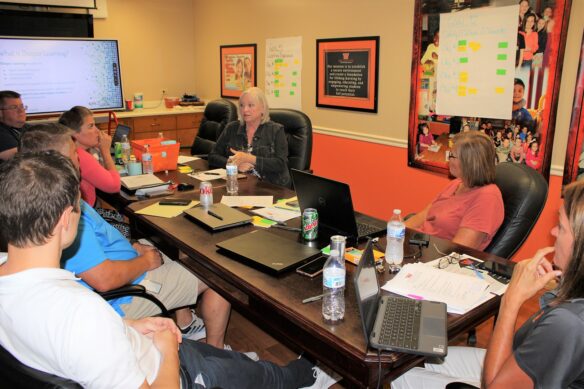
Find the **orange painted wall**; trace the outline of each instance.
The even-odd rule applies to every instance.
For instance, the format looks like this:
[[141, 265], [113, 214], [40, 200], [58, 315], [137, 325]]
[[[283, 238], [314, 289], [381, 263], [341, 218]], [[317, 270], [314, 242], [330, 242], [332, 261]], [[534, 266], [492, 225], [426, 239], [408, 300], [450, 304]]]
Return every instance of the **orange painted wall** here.
[[[407, 166], [407, 149], [326, 135], [314, 134], [312, 169], [317, 174], [350, 184], [354, 206], [357, 211], [387, 220], [390, 216], [393, 208], [401, 208], [404, 214], [416, 212], [432, 200], [439, 190], [447, 184], [448, 179], [441, 175]], [[560, 204], [561, 177], [552, 176], [550, 180], [550, 190], [545, 208], [530, 236], [513, 258], [519, 260], [530, 257], [539, 248], [553, 244], [553, 239], [549, 233], [557, 221], [557, 211]]]

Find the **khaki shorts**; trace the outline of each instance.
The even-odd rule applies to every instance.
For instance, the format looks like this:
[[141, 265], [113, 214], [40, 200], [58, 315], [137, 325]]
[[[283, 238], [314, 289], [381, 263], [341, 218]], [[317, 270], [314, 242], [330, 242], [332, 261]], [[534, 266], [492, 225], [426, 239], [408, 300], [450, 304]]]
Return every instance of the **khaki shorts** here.
[[[199, 279], [188, 270], [178, 263], [165, 258], [164, 264], [158, 268], [146, 273], [145, 278], [139, 283], [146, 287], [152, 295], [161, 301], [168, 310], [194, 305], [196, 303], [198, 295]], [[160, 313], [159, 308], [147, 299], [137, 297], [133, 297], [131, 303], [119, 305], [124, 312], [126, 318], [135, 319], [152, 316]], [[148, 280], [161, 285], [160, 291], [156, 293], [150, 290], [151, 289], [148, 285]]]

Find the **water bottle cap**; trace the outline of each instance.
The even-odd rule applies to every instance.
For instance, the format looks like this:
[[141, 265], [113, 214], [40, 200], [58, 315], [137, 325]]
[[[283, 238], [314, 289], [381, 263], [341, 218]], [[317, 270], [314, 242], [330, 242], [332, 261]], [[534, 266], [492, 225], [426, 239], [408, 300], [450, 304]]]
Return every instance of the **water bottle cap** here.
[[393, 212], [393, 214], [397, 214], [397, 215], [401, 214], [401, 210], [399, 209], [394, 209]]

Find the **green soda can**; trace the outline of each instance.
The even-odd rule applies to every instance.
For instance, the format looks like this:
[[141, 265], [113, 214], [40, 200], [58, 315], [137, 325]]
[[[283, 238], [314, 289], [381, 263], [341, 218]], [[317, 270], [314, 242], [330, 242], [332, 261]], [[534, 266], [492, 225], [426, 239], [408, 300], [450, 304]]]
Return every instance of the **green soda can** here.
[[114, 157], [115, 163], [119, 165], [123, 165], [122, 152], [122, 146], [121, 142], [115, 142], [114, 147]]
[[302, 217], [302, 236], [304, 240], [311, 241], [317, 239], [318, 235], [318, 213], [316, 209], [312, 208], [308, 208], [303, 211]]

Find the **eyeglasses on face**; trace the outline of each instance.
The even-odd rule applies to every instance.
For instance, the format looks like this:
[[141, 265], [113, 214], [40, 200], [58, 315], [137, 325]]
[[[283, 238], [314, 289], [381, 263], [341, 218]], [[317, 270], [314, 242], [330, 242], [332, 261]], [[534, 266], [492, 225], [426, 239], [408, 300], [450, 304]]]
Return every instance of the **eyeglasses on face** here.
[[7, 106], [0, 108], [0, 110], [9, 110], [26, 111], [28, 108], [28, 106], [24, 105], [10, 105], [8, 106]]

